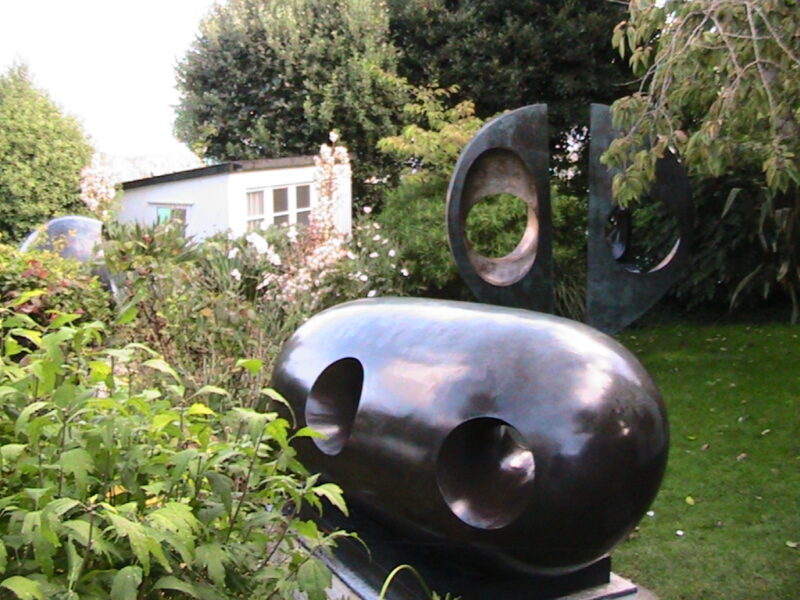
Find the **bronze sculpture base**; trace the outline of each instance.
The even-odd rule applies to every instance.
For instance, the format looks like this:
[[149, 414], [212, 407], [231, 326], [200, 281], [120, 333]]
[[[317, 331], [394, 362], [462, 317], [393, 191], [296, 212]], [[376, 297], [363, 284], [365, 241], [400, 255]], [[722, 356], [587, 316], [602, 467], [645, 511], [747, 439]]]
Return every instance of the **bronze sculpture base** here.
[[[350, 506], [351, 516], [345, 517], [329, 506], [323, 519], [317, 519], [324, 530], [336, 528], [356, 532], [369, 548], [369, 555], [363, 545], [355, 540], [342, 539], [332, 556], [323, 557], [331, 570], [357, 598], [364, 600], [377, 600], [383, 583], [394, 568], [400, 565], [410, 565], [423, 577], [430, 589], [439, 593], [442, 598], [446, 592], [463, 600], [553, 600], [557, 599], [594, 600], [629, 597], [637, 592], [636, 586], [626, 580], [612, 575], [610, 571], [611, 559], [606, 556], [586, 568], [566, 575], [551, 577], [481, 569], [479, 565], [455, 560], [435, 545], [421, 543], [377, 522], [356, 506]], [[418, 600], [425, 596], [416, 578], [407, 570], [397, 574], [388, 590], [386, 600]]]

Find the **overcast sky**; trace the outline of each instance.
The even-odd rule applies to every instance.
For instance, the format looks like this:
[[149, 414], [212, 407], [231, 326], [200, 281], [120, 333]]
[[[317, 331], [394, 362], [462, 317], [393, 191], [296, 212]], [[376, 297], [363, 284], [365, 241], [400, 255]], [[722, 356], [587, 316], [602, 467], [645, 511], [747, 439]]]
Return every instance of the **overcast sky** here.
[[64, 111], [79, 119], [97, 149], [112, 156], [169, 155], [190, 153], [172, 135], [174, 116], [173, 106], [178, 102], [174, 70], [176, 62], [184, 55], [197, 33], [199, 23], [215, 0], [0, 0], [0, 72], [4, 73], [15, 61], [27, 62], [36, 87], [47, 91]]

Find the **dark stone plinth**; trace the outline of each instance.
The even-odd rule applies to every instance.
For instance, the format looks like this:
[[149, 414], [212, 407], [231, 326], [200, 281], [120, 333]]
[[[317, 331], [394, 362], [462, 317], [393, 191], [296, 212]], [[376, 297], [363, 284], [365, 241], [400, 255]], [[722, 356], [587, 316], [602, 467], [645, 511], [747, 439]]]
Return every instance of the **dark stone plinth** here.
[[[419, 572], [431, 590], [438, 592], [442, 597], [448, 592], [465, 600], [548, 600], [562, 598], [593, 600], [624, 597], [636, 593], [636, 586], [617, 577], [611, 582], [610, 557], [606, 556], [584, 569], [565, 575], [551, 577], [499, 571], [495, 568], [485, 569], [477, 562], [466, 557], [462, 560], [453, 557], [449, 549], [436, 544], [421, 543], [377, 522], [356, 505], [348, 518], [329, 507], [324, 518], [317, 519], [323, 529], [338, 528], [356, 532], [369, 549], [369, 553], [360, 542], [350, 539], [342, 539], [332, 555], [323, 558], [333, 572], [355, 595], [363, 600], [376, 600], [389, 573], [397, 566], [407, 564]], [[386, 596], [386, 600], [418, 600], [424, 597], [422, 587], [411, 572], [404, 570], [394, 578]]]

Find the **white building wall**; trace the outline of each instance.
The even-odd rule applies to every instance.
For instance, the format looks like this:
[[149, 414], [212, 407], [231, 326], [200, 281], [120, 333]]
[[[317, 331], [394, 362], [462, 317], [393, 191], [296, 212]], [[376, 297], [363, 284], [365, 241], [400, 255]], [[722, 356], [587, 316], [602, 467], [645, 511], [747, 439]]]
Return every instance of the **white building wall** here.
[[157, 220], [157, 207], [162, 206], [186, 207], [186, 234], [201, 239], [230, 228], [230, 217], [228, 208], [229, 184], [230, 174], [219, 174], [176, 181], [147, 185], [124, 191], [122, 206], [117, 218], [122, 223], [136, 222], [146, 225], [153, 225]]
[[[125, 190], [118, 219], [122, 223], [136, 222], [152, 226], [157, 220], [157, 208], [163, 206], [186, 207], [186, 234], [199, 239], [204, 238], [219, 232], [229, 231], [236, 236], [246, 234], [248, 222], [248, 207], [247, 194], [251, 191], [264, 190], [265, 219], [267, 223], [271, 222], [272, 189], [283, 187], [289, 188], [290, 205], [294, 197], [296, 186], [309, 185], [312, 208], [319, 202], [319, 190], [314, 180], [316, 169], [313, 165], [235, 171], [150, 184]], [[350, 170], [348, 164], [346, 169], [337, 170], [336, 194], [334, 212], [334, 223], [337, 230], [350, 235], [351, 229], [352, 194]]]

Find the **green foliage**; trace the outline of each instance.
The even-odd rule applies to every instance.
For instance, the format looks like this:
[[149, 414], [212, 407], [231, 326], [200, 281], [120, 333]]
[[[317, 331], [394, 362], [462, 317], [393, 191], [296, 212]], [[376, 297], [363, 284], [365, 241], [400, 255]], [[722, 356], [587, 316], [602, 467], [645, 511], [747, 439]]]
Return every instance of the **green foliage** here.
[[512, 194], [494, 194], [483, 198], [471, 208], [466, 220], [466, 231], [468, 240], [475, 251], [489, 258], [501, 258], [513, 252], [522, 239], [526, 229], [528, 220], [528, 208], [526, 203], [520, 198]]
[[32, 85], [26, 67], [14, 66], [4, 75], [0, 75], [0, 234], [13, 243], [20, 241], [37, 226], [55, 216], [83, 211], [78, 192], [81, 169], [90, 162], [92, 151], [79, 125], [73, 118], [65, 116], [47, 95]]
[[474, 103], [467, 99], [449, 107], [451, 97], [458, 92], [458, 85], [447, 89], [428, 87], [417, 88], [413, 92], [413, 101], [402, 107], [405, 118], [409, 123], [399, 135], [382, 138], [376, 147], [383, 153], [393, 157], [404, 166], [403, 176], [408, 180], [438, 178], [449, 179], [461, 151], [483, 125], [483, 120], [476, 116]]
[[[414, 86], [441, 85], [459, 85], [458, 100], [474, 100], [477, 115], [485, 119], [504, 111], [539, 102], [548, 103], [552, 150], [573, 127], [588, 124], [589, 104], [593, 102], [609, 103], [626, 92], [630, 78], [623, 61], [616, 58], [609, 42], [614, 26], [624, 15], [623, 3], [610, 3], [603, 0], [497, 0], [490, 2], [478, 0], [389, 0], [391, 37], [401, 53], [399, 72]], [[585, 178], [579, 177], [572, 180], [575, 192], [584, 187]]]
[[[663, 7], [648, 0], [637, 0], [629, 4], [629, 18], [615, 29], [614, 44], [642, 78], [638, 92], [614, 103], [614, 121], [626, 134], [613, 143], [602, 160], [618, 171], [614, 178], [614, 194], [621, 204], [636, 202], [652, 184], [655, 160], [669, 149], [680, 153], [692, 173], [701, 177], [752, 178], [746, 196], [752, 218], [737, 234], [751, 240], [753, 230], [760, 237], [759, 262], [727, 295], [737, 299], [737, 292], [767, 281], [766, 292], [781, 288], [793, 299], [795, 321], [800, 313], [800, 259], [796, 234], [800, 229], [800, 111], [796, 101], [800, 91], [800, 43], [795, 33], [800, 25], [800, 12], [794, 2], [747, 0], [699, 0], [692, 2], [668, 2]], [[719, 215], [701, 214], [701, 218], [719, 219]], [[700, 240], [703, 245], [710, 244], [713, 236]]]
[[237, 400], [251, 407], [258, 405], [268, 368], [252, 373], [237, 364], [237, 358], [249, 357], [269, 366], [290, 334], [311, 315], [336, 303], [367, 296], [402, 293], [407, 283], [395, 245], [380, 229], [381, 225], [366, 217], [355, 222], [352, 240], [346, 241], [340, 236], [325, 238], [315, 226], [300, 228], [275, 227], [261, 235], [256, 232], [235, 240], [222, 235], [197, 243], [184, 237], [179, 229], [167, 223], [153, 227], [127, 226], [109, 229], [109, 241], [104, 244], [104, 256], [110, 270], [120, 275], [120, 287], [125, 297], [122, 311], [128, 326], [122, 333], [132, 340], [143, 341], [163, 355], [183, 376], [192, 390], [211, 385], [230, 389]]
[[376, 141], [394, 129], [408, 86], [395, 75], [396, 53], [389, 42], [386, 10], [378, 1], [342, 0], [295, 0], [291, 2], [265, 2], [261, 0], [230, 0], [215, 7], [202, 23], [200, 34], [178, 68], [178, 86], [181, 96], [176, 125], [178, 136], [202, 156], [220, 160], [272, 157], [313, 153], [335, 127], [351, 142], [357, 161], [353, 164], [357, 189], [368, 176], [385, 176], [387, 163], [375, 150]]
[[17, 308], [42, 326], [54, 319], [53, 311], [79, 313], [86, 320], [104, 320], [110, 317], [111, 297], [97, 278], [89, 273], [87, 267], [75, 261], [63, 258], [52, 252], [34, 251], [23, 253], [12, 247], [0, 243], [0, 302], [27, 298]]
[[445, 221], [445, 211], [447, 179], [438, 178], [427, 181], [401, 181], [400, 185], [384, 197], [383, 208], [377, 219], [383, 227], [400, 245], [400, 255], [408, 268], [410, 285], [426, 295], [461, 298], [466, 298], [467, 293], [461, 281], [449, 250]]
[[[104, 346], [103, 325], [96, 321], [78, 324], [76, 314], [61, 314], [48, 326], [40, 326], [26, 315], [4, 306], [0, 311], [0, 328], [4, 342], [0, 363], [0, 471], [0, 585], [19, 598], [67, 598], [130, 599], [171, 597], [175, 593], [202, 599], [269, 597], [287, 598], [303, 591], [310, 598], [322, 598], [331, 578], [317, 556], [344, 533], [326, 533], [297, 516], [302, 506], [321, 509], [323, 499], [346, 512], [340, 489], [332, 484], [320, 484], [299, 465], [292, 444], [296, 438], [318, 435], [305, 428], [292, 433], [292, 424], [274, 412], [257, 412], [241, 404], [226, 390], [208, 386], [191, 392], [177, 371], [141, 343], [112, 349]], [[21, 336], [31, 343], [26, 348], [15, 342]]]

